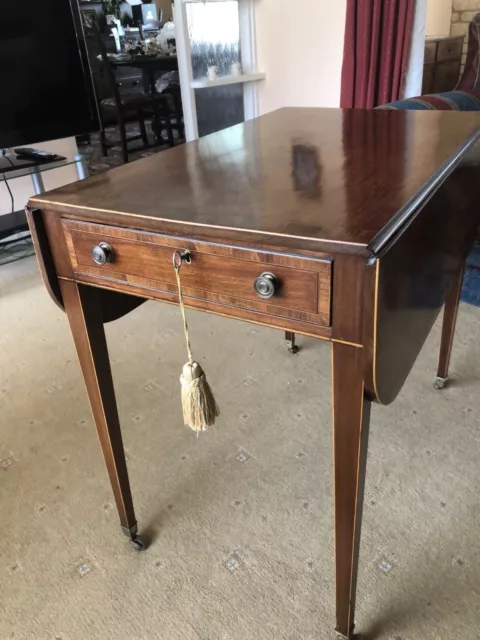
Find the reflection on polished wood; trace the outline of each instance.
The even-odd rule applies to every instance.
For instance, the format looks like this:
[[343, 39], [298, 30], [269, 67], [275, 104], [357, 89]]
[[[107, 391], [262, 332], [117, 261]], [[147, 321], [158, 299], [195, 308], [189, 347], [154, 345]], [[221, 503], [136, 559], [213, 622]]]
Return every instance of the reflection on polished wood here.
[[[98, 212], [102, 211], [103, 220], [124, 224], [134, 228], [155, 228], [162, 221], [162, 229], [180, 233], [192, 232], [208, 236], [214, 233], [223, 240], [235, 237], [253, 242], [260, 236], [285, 247], [290, 236], [296, 249], [305, 246], [319, 250], [368, 253], [368, 248], [386, 227], [391, 228], [407, 208], [421, 202], [452, 168], [452, 162], [476, 135], [479, 117], [476, 112], [404, 112], [324, 109], [283, 109], [271, 114], [177, 148], [61, 188], [52, 195], [40, 195], [34, 202], [48, 204], [49, 209], [77, 216], [98, 218]], [[303, 142], [318, 148], [323, 176], [317, 198], [305, 198], [292, 179], [292, 147]], [[361, 135], [360, 143], [351, 144], [351, 139]], [[344, 131], [349, 131], [349, 138], [344, 139]]]
[[[337, 631], [350, 638], [353, 633], [370, 402], [390, 403], [397, 397], [442, 306], [447, 301], [439, 371], [446, 374], [453, 339], [461, 271], [480, 220], [479, 144], [480, 114], [473, 112], [418, 112], [323, 109], [285, 109], [191, 143], [31, 199], [29, 217], [41, 272], [50, 295], [68, 314], [123, 528], [134, 539], [136, 528], [102, 324], [131, 311], [146, 298], [178, 304], [171, 260], [173, 251], [189, 249], [193, 262], [182, 271], [187, 307], [280, 329], [291, 342], [295, 333], [332, 341]], [[264, 273], [272, 274], [275, 285], [271, 299], [264, 299], [255, 294], [254, 281]], [[105, 241], [112, 247], [111, 261], [99, 266], [91, 257], [91, 248]]]

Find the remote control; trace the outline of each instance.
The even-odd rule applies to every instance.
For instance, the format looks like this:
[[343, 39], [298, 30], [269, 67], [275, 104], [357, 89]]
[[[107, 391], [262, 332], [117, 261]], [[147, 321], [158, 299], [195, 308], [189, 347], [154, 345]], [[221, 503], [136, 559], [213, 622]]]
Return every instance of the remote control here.
[[56, 154], [45, 151], [37, 150], [33, 148], [17, 148], [13, 150], [19, 158], [29, 158], [33, 160], [38, 160], [51, 161], [60, 157]]

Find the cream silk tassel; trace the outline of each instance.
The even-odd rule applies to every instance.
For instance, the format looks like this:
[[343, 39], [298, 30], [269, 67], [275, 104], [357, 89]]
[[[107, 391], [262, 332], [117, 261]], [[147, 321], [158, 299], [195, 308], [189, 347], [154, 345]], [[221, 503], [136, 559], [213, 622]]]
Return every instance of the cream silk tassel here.
[[188, 357], [188, 362], [184, 365], [182, 374], [180, 378], [183, 413], [185, 425], [197, 432], [204, 431], [215, 424], [215, 420], [220, 414], [218, 406], [204, 372], [199, 363], [195, 362], [192, 355], [189, 335], [180, 277], [180, 270], [183, 260], [183, 255], [179, 252], [175, 252], [173, 261], [177, 280], [180, 308], [183, 320]]

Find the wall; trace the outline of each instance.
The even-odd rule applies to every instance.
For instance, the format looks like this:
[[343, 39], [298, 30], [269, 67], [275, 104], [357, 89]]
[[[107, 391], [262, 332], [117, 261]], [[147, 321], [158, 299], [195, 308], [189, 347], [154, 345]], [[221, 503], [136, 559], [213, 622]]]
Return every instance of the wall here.
[[468, 31], [470, 22], [476, 13], [480, 12], [480, 0], [453, 0], [453, 9], [451, 17], [451, 35], [465, 35], [462, 60], [462, 72], [465, 61], [468, 47]]
[[346, 0], [296, 0], [293, 12], [291, 0], [256, 0], [257, 45], [258, 69], [266, 73], [266, 80], [258, 84], [260, 113], [265, 113], [284, 106], [321, 106], [334, 107], [339, 106], [346, 6]]
[[[70, 183], [78, 179], [74, 165], [45, 172], [42, 174], [45, 187], [48, 190]], [[22, 178], [11, 179], [9, 183], [15, 202], [15, 211], [21, 210], [26, 205], [28, 198], [35, 194], [30, 177]], [[35, 148], [52, 152], [68, 157], [73, 157], [78, 153], [75, 138], [66, 138], [66, 139], [22, 146], [31, 146]], [[3, 181], [0, 185], [0, 215], [10, 213], [12, 209], [10, 196]]]
[[428, 0], [427, 9], [427, 13], [426, 36], [446, 36], [450, 34], [450, 28], [452, 9], [452, 0]]
[[156, 0], [156, 3], [158, 10], [163, 9], [163, 17], [164, 21], [168, 20], [173, 17], [171, 16], [173, 15], [172, 8], [172, 4], [171, 0]]
[[426, 17], [428, 4], [427, 0], [417, 0], [415, 10], [411, 49], [405, 85], [404, 97], [407, 98], [417, 96], [421, 94], [423, 80], [426, 26]]

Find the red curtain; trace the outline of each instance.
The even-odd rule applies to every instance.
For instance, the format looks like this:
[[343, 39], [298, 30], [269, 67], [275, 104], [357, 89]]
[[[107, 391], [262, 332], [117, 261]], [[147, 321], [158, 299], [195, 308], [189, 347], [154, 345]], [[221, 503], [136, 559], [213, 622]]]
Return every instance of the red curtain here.
[[341, 107], [372, 108], [401, 98], [409, 57], [412, 36], [415, 6], [415, 0], [347, 0], [347, 8], [341, 94]]

